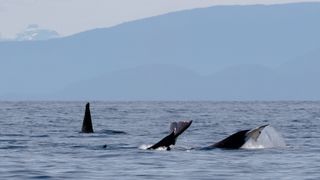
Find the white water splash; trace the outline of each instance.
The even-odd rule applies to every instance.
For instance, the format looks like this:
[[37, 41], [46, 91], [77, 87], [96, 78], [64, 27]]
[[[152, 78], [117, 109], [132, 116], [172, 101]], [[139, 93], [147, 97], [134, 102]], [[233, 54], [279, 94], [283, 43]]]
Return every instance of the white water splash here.
[[[147, 145], [149, 144], [143, 144], [139, 146], [139, 149], [143, 150], [147, 150], [148, 148], [152, 146], [152, 144], [150, 145], [151, 144]], [[165, 147], [160, 147], [154, 150], [166, 151], [168, 149]]]
[[138, 148], [142, 150], [145, 150], [152, 146], [153, 145], [143, 144], [138, 147]]
[[284, 140], [280, 133], [278, 133], [272, 126], [268, 126], [266, 127], [265, 127], [256, 141], [253, 139], [251, 138], [240, 148], [251, 149], [271, 148], [276, 147], [285, 147], [286, 145]]

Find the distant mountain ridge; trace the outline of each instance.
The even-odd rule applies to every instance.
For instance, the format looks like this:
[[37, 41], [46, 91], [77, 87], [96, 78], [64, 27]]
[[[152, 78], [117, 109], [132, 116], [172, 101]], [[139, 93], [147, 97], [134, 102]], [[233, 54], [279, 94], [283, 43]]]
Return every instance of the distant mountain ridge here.
[[[158, 99], [227, 100], [263, 100], [320, 99], [317, 92], [320, 88], [316, 83], [315, 76], [320, 74], [317, 68], [313, 68], [313, 73], [302, 73], [312, 67], [319, 67], [320, 29], [320, 3], [298, 3], [281, 5], [221, 6], [177, 12], [127, 23], [112, 28], [98, 29], [81, 33], [69, 37], [44, 41], [20, 42], [0, 42], [0, 82], [4, 85], [1, 89], [2, 99], [13, 99], [20, 94], [34, 94], [31, 99], [85, 99], [90, 98], [106, 100], [110, 99], [139, 100]], [[5, 94], [16, 94], [11, 96]], [[308, 61], [303, 60], [304, 56]], [[28, 99], [28, 95], [23, 96]]]

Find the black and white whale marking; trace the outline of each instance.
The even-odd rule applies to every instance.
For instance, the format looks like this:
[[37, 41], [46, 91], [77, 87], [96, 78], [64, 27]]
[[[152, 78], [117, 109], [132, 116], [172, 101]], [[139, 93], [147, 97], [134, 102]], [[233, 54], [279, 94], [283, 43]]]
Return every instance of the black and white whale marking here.
[[94, 133], [93, 129], [91, 116], [90, 109], [90, 105], [91, 104], [87, 103], [85, 108], [85, 112], [82, 126], [81, 132], [84, 133]]
[[170, 133], [169, 135], [165, 137], [157, 143], [146, 149], [156, 149], [162, 147], [164, 147], [168, 149], [166, 150], [170, 150], [170, 146], [175, 144], [178, 137], [180, 135], [188, 128], [189, 128], [192, 123], [192, 121], [178, 121], [180, 122], [175, 122], [171, 123], [170, 128]]
[[204, 148], [205, 149], [217, 148], [230, 149], [238, 149], [240, 148], [250, 139], [257, 141], [263, 129], [269, 125], [264, 125], [253, 129], [239, 131], [218, 142], [208, 147]]

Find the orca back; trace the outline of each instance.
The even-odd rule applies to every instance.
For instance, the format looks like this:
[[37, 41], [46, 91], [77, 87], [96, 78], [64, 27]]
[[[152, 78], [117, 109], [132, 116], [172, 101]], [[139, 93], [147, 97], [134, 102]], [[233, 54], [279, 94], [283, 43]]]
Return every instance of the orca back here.
[[211, 146], [216, 148], [233, 149], [239, 149], [246, 141], [246, 135], [249, 130], [244, 130], [235, 133], [226, 138], [221, 141], [218, 142]]

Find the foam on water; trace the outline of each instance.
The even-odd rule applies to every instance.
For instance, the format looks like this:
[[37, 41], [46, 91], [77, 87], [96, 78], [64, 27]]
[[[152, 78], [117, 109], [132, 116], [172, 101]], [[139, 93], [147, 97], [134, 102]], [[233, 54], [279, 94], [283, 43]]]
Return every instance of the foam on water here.
[[[147, 150], [148, 148], [152, 146], [152, 144], [143, 144], [139, 146], [139, 149], [143, 150]], [[165, 151], [168, 149], [165, 147], [160, 147], [154, 150], [161, 151]]]
[[269, 126], [265, 127], [256, 141], [250, 138], [242, 147], [242, 148], [249, 149], [255, 149], [268, 148], [281, 147], [285, 147], [286, 145], [284, 140], [280, 133], [278, 133], [272, 126]]
[[138, 148], [142, 150], [146, 150], [153, 145], [147, 144], [143, 144], [138, 147]]

